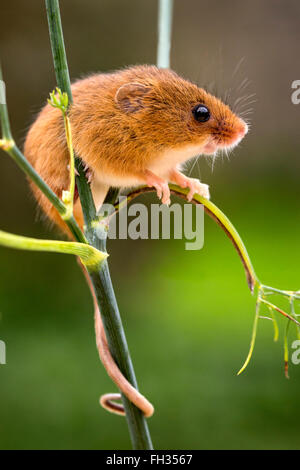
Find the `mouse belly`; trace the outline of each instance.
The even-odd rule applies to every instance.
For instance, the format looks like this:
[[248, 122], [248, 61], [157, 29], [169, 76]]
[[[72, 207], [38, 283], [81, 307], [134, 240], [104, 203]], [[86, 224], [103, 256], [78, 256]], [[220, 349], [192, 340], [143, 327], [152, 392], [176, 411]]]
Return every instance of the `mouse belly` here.
[[105, 173], [101, 174], [94, 173], [91, 184], [91, 188], [96, 208], [98, 211], [101, 207], [101, 206], [110, 187], [123, 188], [129, 188], [138, 186], [144, 183], [142, 179], [138, 177], [127, 175], [118, 175], [110, 173]]
[[149, 166], [148, 169], [160, 177], [168, 180], [171, 171], [176, 168], [180, 167], [180, 165], [197, 156], [203, 153], [205, 141], [203, 145], [190, 145], [181, 147], [177, 149], [170, 148], [159, 154], [159, 156], [155, 157]]
[[100, 208], [104, 200], [109, 187], [126, 188], [135, 187], [147, 183], [146, 171], [149, 171], [167, 183], [170, 181], [170, 176], [173, 170], [180, 168], [180, 165], [203, 152], [203, 147], [206, 142], [202, 145], [192, 145], [184, 146], [178, 149], [167, 149], [151, 160], [146, 168], [138, 171], [133, 169], [132, 172], [127, 171], [123, 173], [112, 172], [108, 165], [102, 166], [101, 171], [95, 171], [93, 175], [91, 186], [92, 191], [95, 202], [97, 208]]

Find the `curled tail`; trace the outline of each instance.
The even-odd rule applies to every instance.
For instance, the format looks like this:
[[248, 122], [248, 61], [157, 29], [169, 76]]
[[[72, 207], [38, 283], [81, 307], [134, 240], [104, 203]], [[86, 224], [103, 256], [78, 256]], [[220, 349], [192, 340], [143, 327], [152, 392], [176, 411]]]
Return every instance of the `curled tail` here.
[[[122, 393], [136, 406], [141, 410], [146, 417], [151, 417], [154, 412], [154, 407], [140, 392], [133, 387], [123, 375], [111, 355], [107, 341], [94, 290], [86, 270], [79, 260], [79, 263], [83, 271], [93, 297], [94, 305], [94, 315], [95, 325], [96, 343], [100, 359], [110, 377], [115, 383]], [[121, 394], [111, 393], [101, 396], [100, 401], [101, 406], [113, 413], [125, 416], [125, 411], [123, 406], [114, 400], [121, 400]]]

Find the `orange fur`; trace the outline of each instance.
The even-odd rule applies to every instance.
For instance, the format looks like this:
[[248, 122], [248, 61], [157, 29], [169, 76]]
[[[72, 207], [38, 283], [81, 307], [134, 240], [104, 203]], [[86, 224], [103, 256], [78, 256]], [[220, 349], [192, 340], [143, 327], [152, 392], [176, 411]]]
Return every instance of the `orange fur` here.
[[[228, 106], [196, 85], [180, 77], [173, 71], [152, 66], [136, 66], [112, 73], [92, 75], [76, 82], [72, 86], [74, 104], [70, 107], [69, 114], [72, 130], [74, 150], [92, 171], [95, 179], [106, 187], [113, 186], [123, 187], [146, 183], [145, 171], [155, 168], [159, 177], [168, 181], [168, 176], [181, 162], [201, 153], [214, 153], [216, 149], [230, 147], [240, 140], [246, 132], [246, 124], [230, 110]], [[66, 143], [62, 116], [60, 111], [46, 104], [29, 131], [26, 139], [24, 151], [25, 155], [35, 168], [60, 198], [63, 191], [68, 188], [69, 182], [68, 168], [69, 158]], [[32, 185], [37, 201], [49, 218], [65, 230], [65, 225], [44, 195]], [[211, 118], [208, 122], [200, 123], [193, 118], [192, 108], [199, 103], [206, 105], [211, 113]], [[83, 221], [79, 200], [75, 205], [75, 216], [82, 227]]]
[[[163, 202], [169, 204], [170, 194], [168, 184], [170, 180], [190, 189], [189, 200], [196, 191], [209, 198], [208, 186], [179, 173], [179, 164], [200, 153], [207, 154], [214, 153], [219, 149], [235, 145], [247, 132], [247, 125], [218, 99], [190, 82], [178, 76], [175, 72], [150, 66], [137, 66], [109, 74], [97, 74], [76, 82], [72, 86], [74, 103], [69, 110], [74, 150], [92, 172], [93, 176], [91, 187], [98, 205], [102, 202], [105, 191], [110, 186], [124, 187], [144, 183], [155, 187]], [[27, 134], [24, 151], [26, 157], [42, 177], [60, 198], [69, 185], [69, 156], [61, 111], [47, 104], [41, 111]], [[149, 417], [153, 412], [153, 407], [121, 374], [110, 353], [97, 305], [95, 311], [97, 343], [101, 359], [108, 372], [123, 393]], [[69, 235], [67, 227], [43, 193], [31, 184], [36, 200], [46, 215]], [[193, 116], [192, 109], [199, 104], [206, 105], [210, 112], [210, 119], [206, 122], [197, 122]], [[112, 411], [123, 414], [124, 410], [118, 405], [110, 403], [110, 395], [103, 398], [101, 403]], [[74, 206], [74, 215], [80, 226], [83, 227], [83, 218], [79, 199]]]

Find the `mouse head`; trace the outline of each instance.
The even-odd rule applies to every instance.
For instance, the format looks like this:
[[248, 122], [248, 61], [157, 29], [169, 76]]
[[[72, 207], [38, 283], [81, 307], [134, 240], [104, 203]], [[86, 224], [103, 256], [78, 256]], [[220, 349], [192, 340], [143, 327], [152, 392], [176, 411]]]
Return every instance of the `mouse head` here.
[[199, 149], [198, 154], [214, 154], [220, 149], [230, 149], [237, 145], [247, 132], [248, 128], [246, 123], [231, 111], [231, 109], [220, 100], [194, 84], [178, 76], [175, 72], [165, 69], [159, 69], [153, 66], [141, 66], [128, 69], [124, 74], [125, 83], [118, 88], [115, 95], [115, 101], [120, 112], [126, 115], [134, 128], [136, 134], [145, 149], [146, 144], [159, 147], [170, 147], [174, 148], [188, 145], [192, 145]]

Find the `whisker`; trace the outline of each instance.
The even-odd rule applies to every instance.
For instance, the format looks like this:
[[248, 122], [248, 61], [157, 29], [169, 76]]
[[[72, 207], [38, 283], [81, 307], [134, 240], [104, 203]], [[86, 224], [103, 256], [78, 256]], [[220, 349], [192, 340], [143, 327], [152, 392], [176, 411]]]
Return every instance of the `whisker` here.
[[234, 107], [243, 102], [247, 100], [255, 97], [256, 95], [256, 93], [251, 93], [253, 94], [245, 95], [236, 99], [233, 105]]
[[201, 179], [201, 172], [199, 160], [200, 156], [200, 154], [197, 158], [197, 166], [199, 175], [199, 179]]
[[240, 110], [244, 108], [245, 107], [258, 102], [258, 100], [251, 100], [253, 101], [246, 102], [241, 104], [237, 109]]
[[244, 111], [243, 111], [239, 113], [239, 116], [244, 117], [248, 116], [252, 114], [253, 114], [254, 110], [252, 109]]
[[199, 157], [199, 155], [196, 157], [195, 157], [194, 161], [190, 170], [188, 174], [188, 176], [190, 176], [194, 168]]
[[208, 155], [209, 159], [208, 157], [207, 161], [210, 167], [212, 172], [214, 171], [215, 162], [219, 154], [220, 150], [217, 151], [213, 154], [212, 155]]
[[234, 78], [240, 68], [242, 64], [245, 60], [245, 56], [241, 57], [241, 58], [235, 68], [232, 74], [232, 79]]
[[251, 81], [246, 77], [237, 88], [236, 90], [237, 92], [241, 92], [244, 89], [250, 85]]

